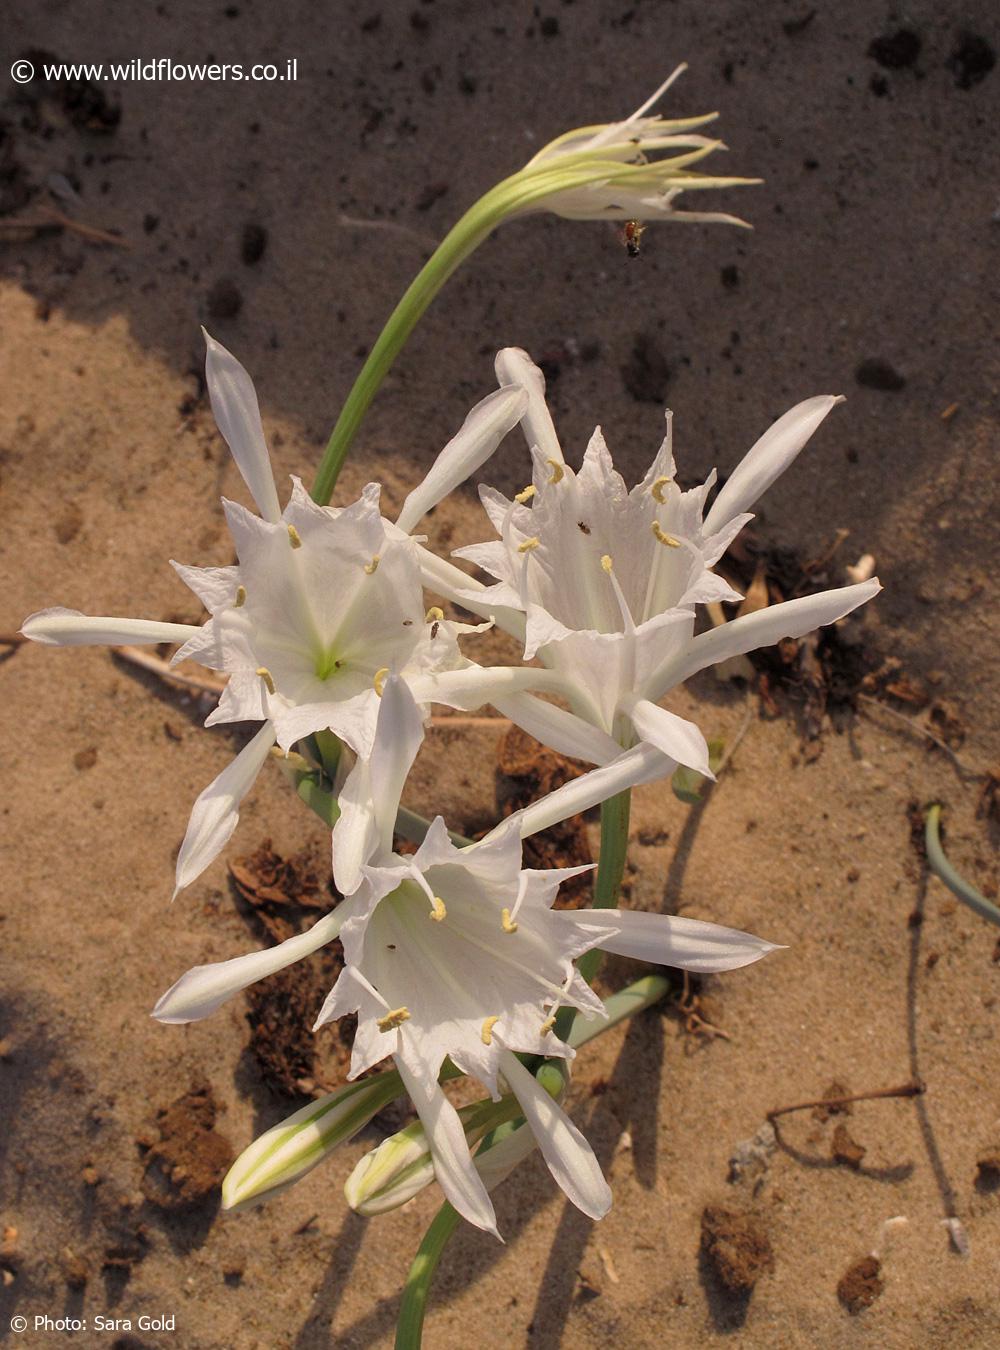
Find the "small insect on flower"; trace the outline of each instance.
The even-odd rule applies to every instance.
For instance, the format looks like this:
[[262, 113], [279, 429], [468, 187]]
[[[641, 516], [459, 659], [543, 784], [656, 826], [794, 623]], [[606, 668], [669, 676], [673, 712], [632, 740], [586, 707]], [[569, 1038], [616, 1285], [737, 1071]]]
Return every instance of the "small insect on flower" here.
[[641, 237], [645, 230], [646, 226], [637, 220], [626, 221], [620, 236], [630, 258], [640, 257]]

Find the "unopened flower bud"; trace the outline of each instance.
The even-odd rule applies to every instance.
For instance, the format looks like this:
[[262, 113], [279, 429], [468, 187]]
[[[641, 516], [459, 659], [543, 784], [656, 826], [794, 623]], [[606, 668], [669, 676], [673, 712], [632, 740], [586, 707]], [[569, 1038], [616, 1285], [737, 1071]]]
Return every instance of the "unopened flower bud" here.
[[311, 1103], [261, 1135], [241, 1154], [228, 1173], [222, 1185], [223, 1208], [229, 1210], [240, 1208], [271, 1198], [299, 1180], [338, 1146], [348, 1141], [380, 1110], [403, 1091], [398, 1074], [392, 1072], [350, 1084]]

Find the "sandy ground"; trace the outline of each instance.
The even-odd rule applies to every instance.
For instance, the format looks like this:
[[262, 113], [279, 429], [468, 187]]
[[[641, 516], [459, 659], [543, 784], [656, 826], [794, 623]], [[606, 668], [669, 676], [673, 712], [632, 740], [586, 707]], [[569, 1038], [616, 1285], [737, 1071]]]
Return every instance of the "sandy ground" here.
[[[951, 5], [789, 4], [416, 3], [161, 5], [138, 25], [132, 6], [85, 3], [8, 6], [3, 65], [36, 48], [66, 60], [299, 60], [296, 83], [103, 86], [121, 121], [103, 134], [38, 87], [4, 86], [0, 154], [0, 508], [4, 633], [43, 605], [197, 621], [198, 610], [165, 561], [228, 562], [219, 494], [243, 495], [197, 381], [204, 321], [254, 372], [278, 471], [309, 473], [366, 345], [433, 242], [477, 195], [560, 130], [628, 112], [681, 58], [693, 65], [668, 107], [682, 114], [720, 107], [731, 171], [765, 176], [767, 185], [726, 198], [757, 230], [651, 228], [641, 260], [630, 263], [611, 229], [541, 218], [505, 227], [441, 297], [383, 389], [342, 480], [342, 501], [375, 476], [396, 504], [491, 381], [494, 350], [517, 343], [547, 362], [553, 409], [571, 457], [599, 420], [628, 479], [644, 471], [671, 405], [683, 475], [727, 472], [771, 419], [802, 396], [830, 390], [850, 396], [762, 506], [759, 537], [812, 559], [849, 528], [829, 577], [870, 549], [885, 587], [857, 635], [876, 662], [893, 657], [939, 708], [881, 695], [805, 746], [788, 697], [770, 717], [757, 694], [701, 676], [671, 706], [729, 741], [752, 715], [731, 764], [703, 808], [688, 809], [663, 786], [641, 790], [635, 807], [630, 903], [743, 925], [789, 946], [768, 962], [703, 986], [704, 1011], [729, 1039], [693, 1033], [677, 1006], [647, 1014], [581, 1054], [571, 1104], [613, 1179], [616, 1207], [598, 1228], [567, 1207], [536, 1159], [497, 1193], [506, 1247], [466, 1230], [444, 1259], [426, 1329], [429, 1346], [988, 1346], [999, 1342], [1000, 1197], [982, 1161], [1000, 1153], [996, 934], [928, 878], [910, 837], [909, 806], [944, 799], [952, 858], [995, 895], [997, 824], [976, 811], [982, 774], [1000, 761], [994, 588], [998, 258], [996, 9], [983, 0]], [[142, 1192], [157, 1111], [207, 1081], [233, 1151], [298, 1104], [263, 1082], [240, 1000], [187, 1031], [152, 1024], [147, 1009], [183, 969], [254, 945], [220, 862], [170, 909], [171, 864], [192, 798], [226, 762], [239, 738], [197, 726], [206, 709], [104, 652], [23, 648], [3, 660], [2, 1133], [0, 1341], [48, 1346], [65, 1333], [8, 1330], [11, 1316], [86, 1317], [77, 1345], [312, 1348], [390, 1346], [400, 1284], [438, 1196], [369, 1223], [347, 1212], [340, 1188], [375, 1129], [262, 1211], [223, 1219], [214, 1195], [186, 1213], [165, 1213]], [[462, 733], [438, 734], [421, 757], [407, 800], [461, 828], [485, 824], [493, 805], [497, 724]], [[862, 1102], [847, 1116], [791, 1115], [762, 1174], [731, 1183], [727, 1159], [773, 1109], [842, 1085], [849, 1093], [893, 1086], [919, 1075], [924, 1098]], [[247, 803], [229, 861], [270, 840], [284, 857], [306, 849], [324, 867], [324, 833], [271, 770]], [[700, 1247], [703, 1211], [714, 1205], [750, 1215], [763, 1269], [750, 1298], [726, 1296]], [[871, 1307], [852, 1315], [837, 1298], [838, 1280], [878, 1244], [884, 1287]], [[442, 549], [485, 536], [471, 486], [437, 512], [432, 532]], [[53, 205], [129, 246], [10, 227]], [[488, 472], [507, 491], [525, 481], [525, 456], [512, 441]], [[892, 713], [947, 732], [970, 775]], [[856, 1167], [830, 1156], [838, 1124], [865, 1150]], [[859, 366], [888, 363], [897, 388], [860, 384]], [[267, 231], [263, 257], [240, 256], [247, 225]], [[969, 1252], [954, 1251], [942, 1218], [960, 1218]], [[175, 1317], [175, 1331], [138, 1330], [141, 1315]], [[621, 962], [605, 969], [607, 989], [633, 972]], [[887, 1247], [882, 1223], [906, 1216]]]

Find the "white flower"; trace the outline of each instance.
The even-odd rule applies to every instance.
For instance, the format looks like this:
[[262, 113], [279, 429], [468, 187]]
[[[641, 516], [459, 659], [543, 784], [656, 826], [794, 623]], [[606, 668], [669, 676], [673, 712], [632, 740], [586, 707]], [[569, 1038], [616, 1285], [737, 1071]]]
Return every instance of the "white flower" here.
[[599, 763], [611, 759], [621, 746], [644, 741], [683, 765], [709, 776], [707, 745], [697, 726], [656, 705], [671, 689], [703, 667], [837, 620], [880, 591], [878, 579], [770, 606], [695, 637], [697, 604], [741, 597], [711, 570], [751, 515], [745, 511], [792, 461], [838, 399], [827, 395], [806, 400], [781, 417], [752, 447], [705, 515], [705, 503], [716, 475], [699, 488], [683, 491], [676, 485], [669, 413], [666, 436], [643, 481], [629, 492], [615, 470], [599, 429], [594, 432], [578, 473], [566, 464], [545, 405], [543, 377], [524, 352], [508, 348], [496, 358], [501, 382], [523, 384], [529, 400], [523, 421], [534, 464], [533, 484], [511, 502], [494, 489], [481, 488], [481, 498], [500, 540], [456, 550], [497, 579], [491, 587], [472, 582], [448, 564], [429, 569], [422, 555], [426, 583], [519, 633], [506, 617], [516, 612], [525, 631], [525, 660], [537, 656], [551, 676], [537, 687], [564, 694], [574, 714], [594, 729], [587, 736], [559, 710], [517, 689], [492, 699], [496, 707], [542, 740], [567, 753]]
[[673, 204], [681, 192], [754, 184], [761, 180], [732, 177], [714, 177], [697, 172], [692, 167], [714, 151], [726, 149], [722, 142], [695, 133], [694, 129], [715, 120], [717, 113], [671, 120], [645, 115], [687, 67], [682, 64], [631, 116], [620, 122], [581, 128], [566, 133], [549, 143], [519, 172], [493, 192], [516, 186], [521, 203], [506, 213], [510, 215], [547, 210], [570, 219], [645, 220], [669, 219], [692, 222], [746, 223], [728, 214], [678, 211]]
[[[574, 960], [592, 948], [697, 971], [731, 970], [760, 959], [774, 946], [743, 932], [683, 918], [606, 909], [555, 912], [550, 906], [562, 881], [588, 868], [535, 871], [521, 867], [521, 838], [637, 781], [662, 754], [638, 747], [510, 818], [474, 847], [456, 848], [438, 816], [416, 854], [405, 857], [391, 853], [385, 823], [394, 820], [403, 783], [422, 733], [420, 710], [404, 681], [389, 676], [384, 687], [372, 766], [378, 812], [374, 837], [363, 832], [369, 854], [355, 893], [309, 932], [269, 951], [188, 972], [159, 1002], [153, 1016], [178, 1023], [205, 1016], [238, 989], [324, 943], [338, 930], [346, 966], [319, 1014], [317, 1027], [350, 1012], [359, 1014], [350, 1074], [354, 1078], [391, 1054], [426, 1130], [438, 1180], [451, 1203], [473, 1224], [495, 1233], [495, 1216], [483, 1181], [473, 1165], [461, 1120], [437, 1081], [446, 1056], [499, 1097], [502, 1080], [512, 1092], [557, 1182], [584, 1212], [598, 1219], [610, 1205], [610, 1194], [589, 1144], [515, 1054], [572, 1058], [573, 1049], [553, 1035], [554, 1016], [562, 1005], [600, 1016], [604, 1005], [574, 968]], [[349, 811], [338, 824], [349, 836], [355, 828]]]
[[332, 730], [361, 758], [371, 755], [382, 678], [390, 671], [406, 675], [471, 666], [458, 652], [456, 635], [464, 626], [444, 622], [440, 612], [425, 614], [417, 545], [407, 531], [460, 480], [487, 457], [523, 410], [527, 398], [518, 387], [499, 390], [477, 406], [404, 505], [406, 530], [385, 522], [380, 513], [378, 484], [368, 484], [358, 501], [344, 508], [321, 507], [312, 501], [297, 478], [284, 513], [280, 509], [252, 381], [239, 361], [207, 335], [207, 384], [217, 422], [261, 515], [227, 500], [223, 505], [238, 557], [236, 566], [199, 569], [172, 564], [211, 614], [203, 627], [136, 620], [88, 617], [67, 609], [47, 609], [26, 619], [22, 632], [35, 641], [57, 645], [182, 642], [173, 660], [193, 659], [230, 675], [222, 699], [206, 723], [262, 721], [256, 736], [197, 799], [177, 861], [176, 889], [189, 885], [221, 851], [237, 824], [239, 806], [276, 741], [284, 749], [319, 729]]

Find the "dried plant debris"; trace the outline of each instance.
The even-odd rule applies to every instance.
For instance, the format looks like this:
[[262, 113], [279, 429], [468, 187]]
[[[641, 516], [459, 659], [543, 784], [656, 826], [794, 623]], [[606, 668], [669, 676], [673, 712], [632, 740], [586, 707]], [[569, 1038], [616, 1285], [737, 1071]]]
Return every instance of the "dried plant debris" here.
[[850, 1115], [852, 1111], [852, 1103], [842, 1100], [851, 1096], [851, 1089], [840, 1081], [834, 1080], [827, 1088], [822, 1095], [822, 1099], [812, 1110], [812, 1118], [820, 1123], [824, 1123], [836, 1115]]
[[[342, 1019], [322, 1038], [323, 1062], [319, 1060], [320, 1043], [307, 1032], [343, 966], [341, 944], [335, 940], [312, 956], [246, 989], [247, 1018], [251, 1031], [249, 1049], [266, 1084], [279, 1095], [287, 1097], [309, 1096], [345, 1079], [349, 1065], [350, 1019]], [[315, 921], [317, 912], [328, 912], [337, 898], [331, 886], [320, 881], [320, 870], [308, 856], [287, 860], [273, 850], [268, 839], [252, 854], [230, 863], [230, 874], [236, 892], [248, 908], [245, 915], [259, 937], [274, 945], [304, 930]]]
[[868, 1255], [854, 1262], [843, 1275], [837, 1285], [837, 1296], [841, 1304], [854, 1316], [871, 1306], [882, 1295], [884, 1288], [884, 1282], [880, 1277], [882, 1266], [878, 1258], [873, 1255]]
[[[750, 665], [757, 673], [758, 688], [765, 713], [775, 717], [792, 710], [797, 715], [804, 742], [815, 742], [819, 739], [827, 714], [834, 719], [856, 707], [856, 698], [866, 676], [879, 665], [879, 658], [861, 642], [859, 621], [849, 618], [841, 623], [827, 626], [798, 639], [785, 639], [776, 646], [747, 654]], [[737, 540], [726, 558], [731, 581], [757, 609], [815, 593], [842, 581], [843, 565], [838, 553], [847, 536], [841, 529], [812, 559], [805, 559], [790, 549], [769, 546], [751, 530]]]
[[214, 1129], [218, 1110], [210, 1085], [206, 1083], [194, 1083], [190, 1091], [157, 1112], [156, 1125], [160, 1137], [157, 1143], [144, 1136], [136, 1141], [146, 1152], [146, 1165], [141, 1184], [142, 1194], [153, 1205], [167, 1211], [182, 1210], [202, 1203], [218, 1189], [234, 1157], [231, 1142]]
[[713, 1275], [729, 1294], [746, 1297], [752, 1292], [760, 1277], [774, 1266], [774, 1255], [769, 1237], [760, 1219], [750, 1212], [718, 1205], [707, 1205], [701, 1215], [701, 1252]]
[[830, 1156], [833, 1161], [850, 1167], [856, 1170], [860, 1167], [867, 1150], [853, 1139], [844, 1123], [838, 1123], [834, 1130], [831, 1142]]
[[[579, 776], [586, 767], [541, 745], [518, 727], [512, 725], [500, 742], [497, 753], [496, 795], [498, 808], [504, 818]], [[524, 866], [539, 869], [573, 867], [593, 863], [593, 858], [585, 824], [581, 816], [576, 816], [524, 841]], [[588, 873], [564, 882], [553, 905], [558, 909], [578, 908], [588, 903], [593, 880]]]
[[302, 930], [306, 919], [312, 922], [312, 916], [301, 912], [329, 912], [337, 898], [331, 886], [321, 883], [318, 870], [308, 858], [284, 859], [274, 851], [268, 838], [251, 854], [230, 862], [230, 876], [239, 895], [248, 905], [261, 935], [275, 943], [280, 942]]
[[728, 1180], [733, 1184], [748, 1182], [754, 1185], [764, 1177], [770, 1165], [770, 1160], [777, 1147], [776, 1133], [771, 1121], [765, 1121], [755, 1134], [737, 1143], [729, 1159], [729, 1171]]

